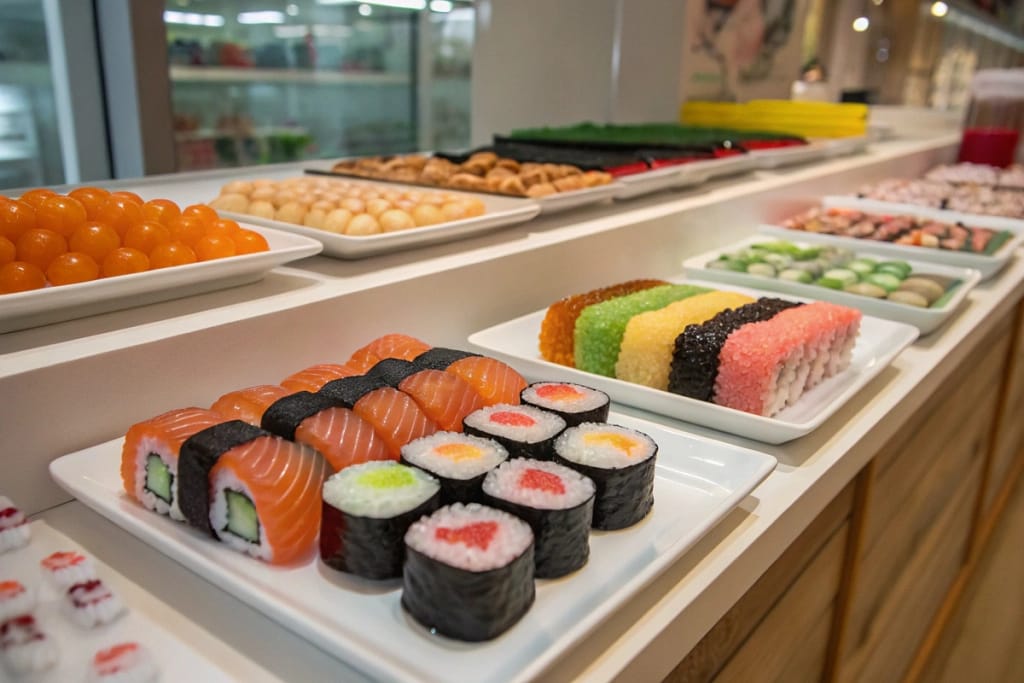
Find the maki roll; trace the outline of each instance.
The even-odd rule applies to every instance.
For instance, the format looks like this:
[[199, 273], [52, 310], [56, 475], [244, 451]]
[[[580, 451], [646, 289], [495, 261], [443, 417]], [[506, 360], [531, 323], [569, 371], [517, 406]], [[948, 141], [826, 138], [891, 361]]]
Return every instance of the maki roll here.
[[87, 678], [88, 683], [150, 683], [159, 679], [159, 670], [151, 654], [136, 642], [123, 642], [96, 652], [92, 659]]
[[0, 581], [0, 624], [15, 617], [31, 613], [36, 604], [35, 593], [18, 581], [10, 580]]
[[109, 623], [117, 619], [126, 609], [121, 600], [104, 584], [98, 578], [74, 584], [67, 591], [67, 595], [71, 619], [84, 628], [93, 628], [100, 625]]
[[482, 484], [486, 504], [513, 514], [529, 524], [535, 536], [535, 574], [537, 578], [556, 578], [573, 572], [585, 565], [589, 557], [589, 534], [592, 520], [595, 494], [595, 485], [590, 479], [569, 468], [553, 462], [514, 458], [489, 473]]
[[187, 408], [170, 411], [148, 420], [133, 425], [127, 432], [122, 449], [121, 472], [123, 487], [128, 496], [140, 502], [145, 508], [179, 521], [186, 519], [180, 508], [178, 488], [179, 481], [178, 472], [180, 449], [186, 440], [201, 431], [226, 420], [217, 413], [199, 408]]
[[30, 528], [23, 512], [8, 498], [0, 495], [0, 554], [25, 546], [29, 543], [31, 536]]
[[349, 467], [333, 475], [323, 485], [323, 507], [320, 537], [320, 555], [325, 564], [335, 569], [375, 580], [401, 577], [405, 553], [404, 536], [410, 525], [418, 519], [436, 510], [440, 505], [440, 486], [438, 481], [422, 470], [392, 462], [369, 462]]
[[468, 434], [493, 439], [505, 447], [511, 457], [523, 457], [544, 460], [552, 459], [554, 439], [566, 428], [566, 421], [557, 415], [531, 406], [498, 404], [473, 412], [464, 419], [464, 431]]
[[494, 440], [455, 432], [438, 432], [432, 435], [415, 440], [403, 447], [401, 458], [402, 462], [424, 470], [440, 480], [442, 505], [458, 502], [481, 502], [481, 486], [486, 474], [508, 459], [508, 451], [499, 443]]
[[609, 413], [610, 399], [604, 392], [577, 384], [562, 382], [541, 382], [529, 385], [521, 394], [521, 404], [533, 406], [558, 415], [566, 422], [567, 426], [574, 426], [584, 422], [606, 422]]
[[615, 530], [632, 526], [646, 517], [653, 505], [653, 491], [657, 445], [648, 435], [631, 429], [615, 425], [591, 423], [585, 423], [566, 430], [555, 442], [555, 461], [577, 471], [593, 480], [596, 487], [592, 527], [601, 530]]
[[533, 532], [525, 522], [505, 512], [477, 504], [455, 504], [443, 508], [413, 524], [405, 536], [407, 557], [403, 572], [402, 607], [424, 627], [443, 635], [463, 641], [477, 642], [493, 639], [515, 624], [528, 610], [535, 598]]
[[3, 622], [0, 626], [0, 655], [6, 668], [15, 675], [22, 675], [45, 670], [53, 666], [57, 662], [58, 654], [55, 642], [40, 629], [34, 617], [28, 613]]

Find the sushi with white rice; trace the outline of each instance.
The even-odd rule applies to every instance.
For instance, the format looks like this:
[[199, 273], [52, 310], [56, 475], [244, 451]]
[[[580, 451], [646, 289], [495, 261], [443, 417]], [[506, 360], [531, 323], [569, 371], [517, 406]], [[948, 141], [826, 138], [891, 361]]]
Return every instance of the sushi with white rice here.
[[4, 496], [0, 496], [0, 554], [12, 550], [23, 547], [29, 543], [31, 537], [29, 525], [23, 512], [15, 506], [11, 500]]
[[495, 440], [454, 432], [437, 432], [431, 435], [415, 439], [401, 448], [401, 461], [430, 473], [440, 481], [441, 491], [441, 504], [481, 502], [481, 486], [487, 473], [508, 459], [508, 450]]
[[529, 385], [521, 394], [521, 402], [556, 414], [563, 418], [569, 427], [586, 422], [606, 422], [609, 413], [610, 399], [604, 392], [577, 384], [565, 382], [540, 382]]
[[566, 427], [566, 421], [557, 415], [531, 406], [506, 404], [496, 404], [473, 412], [464, 419], [464, 432], [473, 435], [493, 439], [503, 445], [509, 453], [510, 457], [521, 457], [548, 460], [552, 457], [554, 440]]

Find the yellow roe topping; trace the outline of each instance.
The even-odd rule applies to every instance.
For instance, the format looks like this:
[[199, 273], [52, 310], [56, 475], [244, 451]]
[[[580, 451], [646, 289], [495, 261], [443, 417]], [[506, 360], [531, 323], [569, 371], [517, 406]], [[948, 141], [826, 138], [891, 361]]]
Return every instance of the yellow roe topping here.
[[464, 460], [471, 460], [480, 458], [483, 454], [483, 450], [475, 445], [464, 443], [449, 443], [439, 445], [433, 449], [435, 453], [456, 462], [460, 462]]
[[627, 456], [631, 457], [634, 455], [633, 450], [641, 446], [635, 439], [621, 434], [608, 432], [591, 432], [583, 435], [583, 440], [586, 445], [591, 446], [599, 446], [610, 447], [625, 452]]

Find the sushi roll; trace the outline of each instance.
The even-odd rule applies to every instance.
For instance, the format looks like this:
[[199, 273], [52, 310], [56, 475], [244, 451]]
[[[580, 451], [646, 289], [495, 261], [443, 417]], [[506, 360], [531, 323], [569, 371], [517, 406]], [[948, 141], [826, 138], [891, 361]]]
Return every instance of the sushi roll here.
[[477, 504], [456, 504], [442, 508], [413, 524], [405, 535], [407, 557], [403, 572], [402, 607], [417, 621], [432, 632], [463, 641], [478, 642], [493, 639], [515, 624], [528, 610], [535, 598], [533, 534], [528, 524], [507, 513]]
[[71, 619], [84, 628], [90, 628], [109, 623], [115, 620], [126, 611], [124, 604], [100, 579], [93, 579], [71, 585], [66, 592]]
[[0, 495], [0, 554], [26, 546], [31, 538], [30, 528], [23, 512], [8, 498]]
[[412, 523], [440, 507], [440, 483], [422, 470], [392, 462], [368, 462], [349, 467], [331, 476], [323, 486], [323, 507], [320, 537], [320, 555], [325, 564], [335, 569], [375, 580], [397, 578], [402, 575], [402, 566], [405, 555], [404, 536]]
[[178, 494], [178, 471], [180, 450], [182, 445], [188, 438], [205, 429], [224, 421], [225, 418], [214, 412], [197, 408], [187, 408], [170, 411], [148, 420], [133, 425], [127, 432], [122, 449], [121, 472], [123, 487], [128, 496], [140, 502], [145, 508], [179, 521], [184, 521]]
[[91, 661], [87, 679], [88, 683], [151, 683], [159, 679], [159, 669], [152, 655], [144, 648], [136, 642], [123, 642], [97, 651]]
[[403, 463], [422, 469], [437, 478], [440, 483], [442, 505], [458, 502], [481, 502], [481, 486], [486, 474], [508, 459], [508, 450], [495, 440], [454, 432], [438, 432], [429, 436], [414, 440], [402, 448], [401, 459]]
[[96, 579], [96, 570], [91, 560], [80, 553], [73, 551], [57, 551], [39, 561], [43, 572], [58, 590], [64, 591], [72, 585]]
[[367, 372], [367, 377], [378, 378], [411, 397], [425, 414], [443, 430], [460, 431], [464, 417], [485, 405], [483, 399], [475, 389], [459, 376], [440, 370], [423, 368], [409, 361], [398, 359], [384, 359]]
[[222, 416], [224, 420], [241, 420], [247, 423], [259, 427], [266, 408], [274, 402], [292, 393], [283, 386], [271, 385], [258, 385], [240, 390], [227, 393], [220, 397], [210, 406], [210, 410]]
[[539, 408], [560, 416], [568, 426], [574, 426], [583, 422], [603, 422], [607, 420], [610, 406], [610, 399], [604, 392], [577, 384], [565, 382], [541, 382], [530, 385], [521, 392], [521, 403]]
[[35, 593], [18, 581], [10, 580], [0, 581], [0, 624], [15, 617], [31, 613], [35, 606], [36, 600]]
[[413, 362], [419, 366], [428, 369], [445, 370], [456, 361], [466, 358], [479, 357], [480, 354], [459, 350], [441, 347], [434, 347], [413, 358]]
[[0, 625], [0, 652], [5, 668], [15, 675], [23, 675], [43, 671], [52, 667], [58, 659], [58, 652], [55, 642], [40, 629], [34, 617], [27, 614], [7, 620]]
[[439, 370], [458, 376], [474, 388], [483, 400], [485, 406], [501, 403], [518, 404], [520, 392], [528, 383], [516, 370], [496, 359], [464, 351], [436, 347], [414, 358], [413, 362], [421, 367]]
[[555, 461], [579, 472], [592, 480], [596, 488], [592, 525], [595, 530], [615, 530], [632, 526], [645, 518], [652, 508], [656, 456], [658, 447], [655, 441], [641, 432], [616, 425], [585, 423], [566, 430], [555, 442]]
[[493, 439], [505, 447], [511, 457], [523, 457], [544, 460], [552, 459], [554, 439], [566, 428], [566, 421], [557, 415], [531, 406], [497, 404], [474, 412], [464, 419], [464, 431], [468, 434]]
[[208, 428], [190, 438], [182, 445], [179, 465], [181, 509], [190, 525], [211, 534], [235, 550], [274, 564], [285, 564], [307, 556], [314, 551], [320, 526], [320, 493], [327, 471], [327, 462], [312, 449], [280, 438], [240, 421], [230, 421]]
[[596, 486], [589, 478], [569, 468], [553, 462], [524, 459], [515, 459], [506, 462], [488, 474], [483, 484], [486, 505], [506, 511], [527, 522], [533, 531], [535, 540], [535, 577], [540, 578], [557, 578], [578, 570], [585, 565], [589, 557], [589, 534], [592, 520]]
[[412, 360], [419, 355], [430, 349], [429, 345], [416, 338], [406, 335], [393, 333], [378, 338], [354, 352], [345, 365], [356, 372], [364, 372], [368, 370], [381, 360], [388, 358], [396, 358], [406, 360]]
[[288, 376], [281, 381], [280, 385], [290, 392], [306, 391], [316, 392], [329, 381], [359, 374], [358, 372], [344, 365], [330, 364], [318, 364]]

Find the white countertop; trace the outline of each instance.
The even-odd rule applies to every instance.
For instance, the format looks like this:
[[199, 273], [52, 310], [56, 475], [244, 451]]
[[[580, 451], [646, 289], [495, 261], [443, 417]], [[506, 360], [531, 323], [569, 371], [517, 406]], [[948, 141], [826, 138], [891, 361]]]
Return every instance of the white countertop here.
[[[634, 272], [637, 260], [653, 277], [678, 271], [681, 258], [745, 236], [766, 212], [788, 212], [792, 207], [880, 175], [915, 174], [949, 152], [952, 136], [940, 140], [883, 142], [867, 154], [806, 167], [723, 180], [693, 192], [668, 194], [545, 218], [491, 236], [350, 264], [317, 257], [279, 271], [262, 284], [0, 336], [0, 393], [8, 409], [0, 421], [0, 434], [15, 435], [4, 451], [14, 465], [14, 490], [38, 493], [39, 507], [68, 499], [45, 479], [46, 462], [63, 453], [117, 436], [136, 414], [154, 414], [161, 406], [155, 397], [139, 408], [129, 390], [165, 399], [172, 405], [209, 400], [228, 388], [265, 381], [251, 363], [273, 378], [322, 352], [302, 345], [310, 330], [321, 329], [344, 353], [355, 339], [365, 339], [404, 320], [435, 343], [456, 343], [467, 332], [551, 302], [553, 288], [594, 280], [608, 282]], [[776, 448], [686, 425], [687, 429], [776, 455], [781, 465], [742, 505], [695, 547], [557, 663], [544, 680], [661, 680], [721, 617], [934, 390], [1024, 292], [1024, 261], [1017, 257], [1001, 275], [979, 286], [953, 320], [909, 349], [824, 426], [808, 437]], [[350, 680], [356, 673], [76, 503], [64, 503], [37, 516], [83, 545], [142, 588], [136, 608], [167, 620], [182, 639], [248, 680]], [[480, 284], [480, 297], [508, 294], [483, 313], [466, 304], [465, 320], [441, 320], [400, 301], [417, 287], [433, 289], [439, 297], [466, 290], [467, 277]], [[231, 345], [285, 327], [296, 334], [275, 338], [276, 345], [295, 356], [289, 365], [256, 350], [246, 364], [234, 363], [211, 340]], [[668, 241], [682, 232], [686, 247], [630, 257], [628, 246], [640, 237]], [[575, 257], [573, 273], [553, 272], [544, 284], [522, 276], [568, 255]], [[184, 361], [166, 358], [170, 348], [217, 376], [175, 383]], [[81, 393], [109, 378], [101, 407], [83, 405]], [[360, 321], [351, 337], [336, 316]], [[62, 392], [35, 389], [65, 380]], [[60, 430], [53, 429], [53, 415], [67, 415]], [[602, 258], [600, 269], [587, 264]]]

